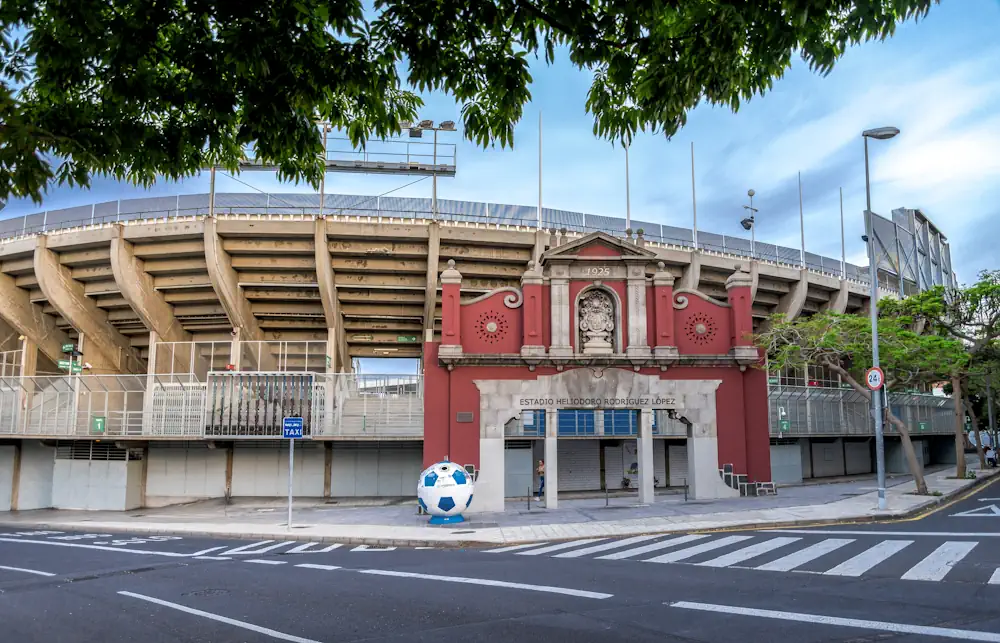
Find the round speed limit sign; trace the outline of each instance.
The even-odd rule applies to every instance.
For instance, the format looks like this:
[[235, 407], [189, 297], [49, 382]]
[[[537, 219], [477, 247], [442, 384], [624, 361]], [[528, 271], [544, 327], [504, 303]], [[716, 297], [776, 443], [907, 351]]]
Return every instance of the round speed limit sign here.
[[884, 372], [878, 367], [873, 367], [866, 372], [866, 382], [868, 387], [872, 390], [878, 390], [883, 386], [884, 380]]

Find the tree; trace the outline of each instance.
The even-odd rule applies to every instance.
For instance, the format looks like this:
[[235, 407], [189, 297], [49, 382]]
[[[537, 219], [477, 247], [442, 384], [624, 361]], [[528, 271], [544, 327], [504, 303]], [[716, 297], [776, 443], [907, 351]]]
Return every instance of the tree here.
[[[800, 369], [810, 366], [826, 367], [836, 374], [855, 391], [871, 403], [871, 391], [862, 382], [866, 365], [871, 364], [871, 333], [870, 320], [859, 316], [825, 312], [802, 318], [787, 322], [782, 315], [775, 315], [769, 329], [755, 337], [757, 345], [767, 351], [769, 369], [780, 370], [787, 368]], [[936, 381], [965, 362], [967, 357], [960, 341], [936, 335], [920, 335], [909, 328], [909, 320], [896, 316], [879, 317], [880, 363], [886, 375], [885, 385], [891, 390]], [[914, 476], [918, 493], [927, 494], [927, 487], [911, 441], [909, 429], [902, 420], [887, 407], [886, 418], [898, 431], [910, 471]]]
[[461, 104], [465, 138], [480, 144], [513, 145], [513, 129], [530, 97], [529, 56], [542, 57], [550, 64], [563, 51], [576, 66], [594, 73], [585, 108], [594, 116], [594, 134], [627, 144], [638, 130], [675, 134], [685, 123], [687, 112], [703, 101], [732, 108], [769, 90], [798, 53], [816, 71], [827, 74], [851, 44], [889, 37], [901, 22], [922, 17], [937, 0], [679, 0], [632, 3], [619, 0], [376, 0], [366, 7], [361, 0], [202, 0], [78, 0], [4, 0], [0, 6], [0, 197], [25, 196], [38, 200], [52, 180], [86, 186], [94, 173], [149, 185], [159, 176], [179, 179], [212, 164], [236, 170], [244, 147], [252, 143], [260, 160], [278, 165], [280, 177], [317, 183], [323, 170], [317, 119], [345, 132], [355, 144], [401, 131], [400, 121], [414, 120], [422, 103], [416, 92], [442, 90]]
[[[887, 308], [912, 320], [925, 333], [960, 341], [968, 353], [967, 363], [958, 365], [949, 375], [955, 407], [955, 431], [957, 476], [964, 477], [966, 469], [964, 450], [964, 414], [961, 408], [968, 402], [963, 383], [972, 371], [983, 370], [990, 362], [995, 362], [1000, 351], [1000, 270], [981, 271], [977, 283], [957, 289], [946, 289], [939, 286], [912, 296], [902, 301], [886, 303]], [[984, 467], [985, 461], [978, 433], [978, 421], [971, 414], [977, 433], [977, 452]]]

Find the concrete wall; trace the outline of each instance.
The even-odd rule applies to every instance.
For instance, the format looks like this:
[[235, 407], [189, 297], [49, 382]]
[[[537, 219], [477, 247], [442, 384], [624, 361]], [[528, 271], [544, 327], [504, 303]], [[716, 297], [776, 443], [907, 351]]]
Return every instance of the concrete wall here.
[[831, 441], [813, 442], [811, 446], [812, 450], [812, 476], [816, 478], [825, 477], [842, 476], [846, 473], [843, 447], [841, 437]]
[[146, 498], [146, 505], [152, 507], [162, 506], [211, 498], [222, 498], [225, 494], [226, 448], [208, 449], [203, 445], [185, 446], [163, 446], [153, 443], [149, 447]]
[[845, 441], [844, 444], [846, 474], [850, 475], [871, 473], [873, 470], [872, 466], [871, 447], [869, 441]]
[[956, 454], [954, 440], [951, 436], [942, 436], [929, 438], [930, 463], [935, 464], [950, 464], [954, 465], [956, 462]]
[[799, 445], [801, 449], [801, 462], [803, 479], [813, 478], [812, 465], [812, 453], [811, 440], [807, 438], [803, 438], [799, 440]]
[[19, 491], [18, 510], [27, 510], [53, 507], [53, 480], [55, 460], [54, 456], [55, 449], [34, 441], [22, 441], [21, 477]]
[[798, 443], [788, 444], [770, 445], [770, 454], [772, 481], [779, 484], [797, 484], [803, 481], [802, 463], [802, 449]]
[[0, 511], [10, 511], [11, 494], [13, 486], [13, 473], [15, 454], [15, 446], [0, 446]]
[[[237, 497], [287, 497], [289, 448], [263, 447], [259, 448], [243, 447], [237, 443], [233, 457], [232, 496]], [[324, 450], [313, 445], [307, 446], [301, 443], [296, 446], [293, 488], [293, 493], [299, 497], [322, 497], [324, 489]]]
[[53, 507], [60, 509], [105, 510], [124, 510], [134, 508], [138, 506], [142, 461], [104, 461], [76, 459], [57, 459], [54, 464], [52, 485]]
[[[910, 471], [903, 449], [901, 441], [898, 438], [886, 439], [885, 447], [886, 455], [886, 471], [889, 473], [900, 474], [909, 473]], [[916, 457], [922, 468], [927, 466], [930, 458], [930, 445], [928, 440], [920, 439], [912, 440]]]

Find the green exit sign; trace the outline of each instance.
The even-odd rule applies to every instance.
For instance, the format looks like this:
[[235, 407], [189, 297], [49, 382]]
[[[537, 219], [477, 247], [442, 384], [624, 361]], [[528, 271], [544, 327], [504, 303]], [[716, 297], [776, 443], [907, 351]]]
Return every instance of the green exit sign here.
[[777, 377], [769, 377], [768, 380], [768, 384], [771, 385], [778, 385], [779, 383], [779, 378]]
[[76, 345], [72, 343], [61, 344], [61, 351], [64, 353], [73, 353], [76, 349]]
[[91, 426], [94, 433], [104, 434], [106, 429], [106, 417], [100, 416], [93, 416]]
[[415, 343], [418, 341], [418, 337], [414, 335], [401, 335], [397, 336], [397, 343]]
[[67, 360], [63, 359], [65, 360], [58, 360], [57, 364], [59, 369], [67, 370], [70, 368], [71, 364], [71, 360]]
[[790, 421], [786, 420], [779, 420], [779, 432], [790, 432]]
[[928, 422], [919, 422], [918, 425], [918, 430], [920, 431], [924, 431], [928, 430], [929, 426]]

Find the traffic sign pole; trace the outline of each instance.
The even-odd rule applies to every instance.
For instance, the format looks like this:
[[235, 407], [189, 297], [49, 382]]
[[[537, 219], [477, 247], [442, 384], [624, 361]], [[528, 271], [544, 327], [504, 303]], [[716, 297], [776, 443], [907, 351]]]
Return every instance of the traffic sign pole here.
[[292, 526], [292, 514], [293, 492], [294, 451], [295, 439], [289, 439], [289, 456], [288, 479], [288, 493], [287, 526], [287, 530], [291, 532]]

